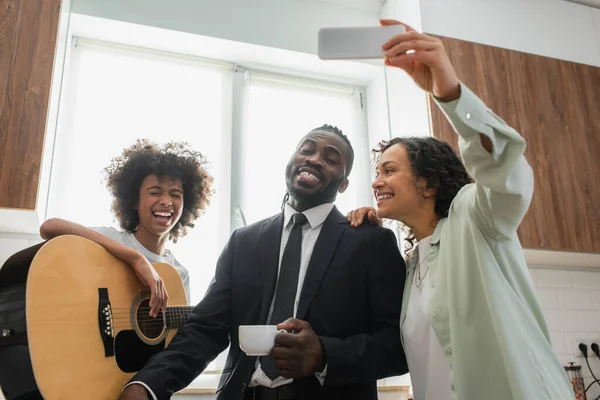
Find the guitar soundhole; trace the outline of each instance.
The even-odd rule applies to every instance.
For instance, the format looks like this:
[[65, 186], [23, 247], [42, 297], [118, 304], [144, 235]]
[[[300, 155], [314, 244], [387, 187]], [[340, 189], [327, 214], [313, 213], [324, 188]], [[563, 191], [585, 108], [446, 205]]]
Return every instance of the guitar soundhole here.
[[162, 333], [164, 329], [163, 314], [161, 312], [155, 319], [149, 315], [150, 306], [149, 305], [149, 299], [145, 299], [139, 304], [136, 315], [137, 319], [137, 324], [140, 332], [149, 339], [155, 339], [159, 337]]
[[161, 351], [165, 348], [165, 341], [163, 340], [158, 342], [154, 345], [149, 345], [143, 342], [133, 330], [123, 330], [117, 334], [114, 345], [115, 351], [115, 356], [118, 367], [125, 373], [130, 373], [139, 371], [151, 357]]

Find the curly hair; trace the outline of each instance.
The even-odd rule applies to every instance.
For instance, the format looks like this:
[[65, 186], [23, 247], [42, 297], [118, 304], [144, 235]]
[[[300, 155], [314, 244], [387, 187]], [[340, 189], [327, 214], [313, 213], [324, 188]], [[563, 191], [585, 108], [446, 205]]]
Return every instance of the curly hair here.
[[[424, 188], [417, 187], [417, 190], [432, 189], [436, 190], [434, 210], [438, 219], [437, 220], [448, 217], [449, 210], [452, 202], [462, 187], [473, 182], [460, 158], [451, 146], [447, 143], [432, 137], [399, 137], [386, 141], [380, 141], [378, 149], [372, 149], [377, 161], [386, 150], [397, 144], [401, 144], [407, 152], [412, 171], [415, 177], [415, 186], [417, 178], [424, 178], [426, 183]], [[415, 236], [411, 229], [404, 225], [404, 229], [407, 234], [405, 246], [405, 253], [409, 252], [414, 246]]]
[[183, 208], [181, 217], [170, 231], [169, 239], [176, 242], [178, 238], [185, 236], [188, 229], [194, 227], [194, 222], [203, 212], [210, 203], [210, 198], [214, 192], [211, 188], [213, 180], [207, 170], [208, 162], [201, 153], [193, 150], [187, 142], [170, 142], [161, 146], [147, 139], [138, 139], [135, 144], [123, 150], [121, 155], [112, 159], [110, 164], [104, 169], [107, 187], [113, 196], [112, 210], [119, 222], [121, 228], [128, 232], [135, 232], [139, 224], [139, 218], [136, 206], [139, 200], [139, 192], [141, 184], [145, 177], [151, 174], [180, 181], [183, 188]]

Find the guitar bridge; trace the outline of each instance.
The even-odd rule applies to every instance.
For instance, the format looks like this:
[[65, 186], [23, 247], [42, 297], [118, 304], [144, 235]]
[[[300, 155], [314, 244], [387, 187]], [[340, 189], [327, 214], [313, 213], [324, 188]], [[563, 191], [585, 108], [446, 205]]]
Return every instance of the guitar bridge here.
[[98, 318], [100, 335], [104, 346], [105, 357], [109, 357], [114, 356], [114, 349], [113, 345], [114, 337], [114, 329], [112, 311], [108, 295], [108, 288], [99, 288]]

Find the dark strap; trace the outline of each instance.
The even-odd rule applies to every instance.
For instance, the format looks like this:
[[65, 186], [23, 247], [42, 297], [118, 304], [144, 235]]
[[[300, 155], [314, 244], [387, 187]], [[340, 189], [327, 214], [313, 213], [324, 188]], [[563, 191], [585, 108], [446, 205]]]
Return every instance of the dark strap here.
[[0, 269], [0, 288], [25, 283], [26, 281], [31, 262], [39, 250], [46, 242], [42, 242], [38, 244], [27, 248], [13, 254], [3, 265]]
[[19, 344], [27, 344], [26, 323], [26, 284], [21, 284], [9, 286], [0, 289], [0, 346], [11, 346]]

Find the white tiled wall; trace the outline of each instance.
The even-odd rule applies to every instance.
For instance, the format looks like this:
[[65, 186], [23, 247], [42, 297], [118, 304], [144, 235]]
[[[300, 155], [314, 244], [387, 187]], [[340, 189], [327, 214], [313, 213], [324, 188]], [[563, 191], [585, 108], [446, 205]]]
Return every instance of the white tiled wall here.
[[41, 242], [42, 240], [38, 235], [20, 234], [8, 234], [0, 232], [0, 266], [13, 254], [23, 249]]
[[[574, 353], [580, 340], [584, 340], [589, 342], [596, 341], [600, 346], [600, 270], [567, 270], [536, 267], [530, 268], [551, 334], [553, 348], [563, 365], [572, 362], [582, 366], [582, 372], [586, 386], [594, 381], [585, 362], [584, 358], [574, 357]], [[589, 363], [596, 376], [600, 378], [600, 361], [594, 353], [589, 349]], [[600, 395], [600, 385], [594, 384], [590, 389], [587, 396], [588, 400], [593, 400]]]
[[[600, 265], [598, 270], [582, 270], [547, 268], [533, 265], [530, 270], [542, 305], [551, 334], [553, 347], [562, 364], [566, 365], [569, 361], [581, 365], [586, 385], [593, 381], [584, 359], [574, 357], [574, 344], [581, 339], [591, 341], [597, 339], [600, 346]], [[10, 235], [0, 233], [0, 266], [12, 254], [24, 248], [38, 243], [42, 240], [34, 235]], [[596, 375], [600, 377], [600, 361], [590, 350], [590, 365]], [[600, 385], [593, 385], [588, 394], [588, 399], [593, 400], [600, 395]]]

